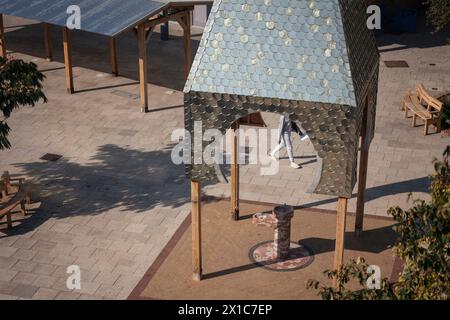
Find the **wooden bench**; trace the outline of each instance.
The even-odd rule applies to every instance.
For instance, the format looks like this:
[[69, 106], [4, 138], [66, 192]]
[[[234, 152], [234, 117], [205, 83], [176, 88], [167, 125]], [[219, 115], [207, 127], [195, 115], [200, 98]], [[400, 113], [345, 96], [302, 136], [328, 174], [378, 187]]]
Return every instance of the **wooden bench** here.
[[[0, 183], [0, 192], [1, 196], [0, 201], [0, 219], [6, 216], [7, 222], [8, 227], [12, 227], [12, 219], [11, 215], [13, 210], [17, 207], [20, 206], [23, 216], [27, 215], [27, 205], [31, 203], [28, 191], [24, 183], [25, 179], [22, 178], [18, 179], [11, 179], [8, 172], [4, 172], [1, 178]], [[13, 180], [17, 180], [19, 184], [12, 184]]]
[[426, 90], [422, 84], [420, 84], [417, 89], [417, 93], [408, 90], [403, 98], [402, 105], [402, 109], [405, 113], [405, 118], [409, 118], [408, 117], [409, 110], [413, 113], [413, 117], [412, 124], [415, 128], [417, 124], [417, 117], [421, 118], [424, 122], [424, 134], [428, 136], [428, 131], [430, 124], [435, 125], [437, 134], [441, 131], [441, 127], [443, 107], [443, 103], [438, 100], [430, 95]]

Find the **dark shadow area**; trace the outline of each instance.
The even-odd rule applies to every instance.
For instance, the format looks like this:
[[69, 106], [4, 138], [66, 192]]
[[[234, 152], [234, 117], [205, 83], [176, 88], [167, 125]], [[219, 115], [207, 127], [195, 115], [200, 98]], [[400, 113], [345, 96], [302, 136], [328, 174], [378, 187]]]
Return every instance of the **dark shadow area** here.
[[[365, 230], [359, 238], [355, 237], [353, 232], [346, 232], [345, 237], [345, 249], [373, 253], [380, 253], [392, 247], [395, 243], [398, 234], [393, 230], [392, 226], [385, 227], [371, 230]], [[314, 255], [316, 255], [328, 252], [334, 252], [335, 246], [335, 239], [313, 238], [308, 238], [306, 239], [301, 239], [298, 243], [311, 249]], [[261, 265], [254, 263], [250, 263], [248, 264], [213, 272], [203, 275], [203, 279], [209, 279], [262, 267]], [[267, 261], [266, 264], [271, 264], [277, 261], [275, 260], [271, 261]]]
[[[303, 166], [305, 166], [310, 164], [317, 163], [317, 156], [313, 155], [309, 156], [294, 156], [294, 159], [298, 159], [302, 160], [306, 159], [310, 159], [311, 160], [301, 161], [303, 162], [298, 162], [298, 165]], [[287, 157], [280, 157], [279, 160], [289, 160], [289, 158]]]
[[[239, 217], [239, 221], [244, 220], [252, 219], [252, 218], [255, 213], [251, 213], [253, 214], [244, 215], [240, 215]], [[261, 211], [262, 214], [269, 214], [273, 212], [270, 210], [266, 211]]]
[[[412, 179], [374, 187], [366, 189], [365, 198], [366, 202], [390, 195], [406, 193], [423, 192], [428, 192], [430, 184], [428, 177], [421, 177], [423, 178]], [[332, 203], [336, 202], [339, 198], [334, 198], [312, 202], [304, 205], [299, 206], [295, 206], [295, 209], [312, 208], [320, 205]], [[352, 199], [358, 195], [356, 193], [352, 194]]]
[[[345, 232], [345, 249], [350, 250], [373, 253], [380, 253], [390, 248], [395, 244], [398, 234], [393, 229], [394, 225], [370, 230], [364, 230], [360, 237], [355, 237], [355, 232]], [[314, 238], [301, 239], [299, 243], [311, 248], [315, 254], [319, 254], [329, 252], [334, 252], [335, 246], [335, 239], [330, 239], [318, 238], [312, 237]]]
[[149, 113], [168, 110], [175, 109], [185, 108], [184, 107], [184, 105], [178, 105], [176, 106], [171, 106], [159, 108], [153, 108], [149, 109], [147, 113]]
[[[149, 83], [179, 91], [183, 89], [185, 83], [183, 57], [183, 37], [171, 35], [169, 41], [161, 41], [159, 33], [154, 33], [147, 45], [148, 57], [148, 79]], [[74, 67], [81, 67], [105, 73], [111, 73], [109, 38], [104, 36], [81, 31], [75, 30], [70, 32], [72, 49], [72, 62]], [[6, 27], [6, 46], [8, 51], [18, 52], [36, 57], [45, 58], [44, 28], [41, 23]], [[130, 30], [117, 37], [117, 51], [119, 72], [120, 76], [139, 81], [138, 64], [138, 47], [136, 38]], [[64, 63], [62, 39], [62, 28], [52, 25], [51, 33], [53, 52], [53, 61]], [[191, 38], [192, 58], [197, 50], [199, 41]], [[77, 92], [92, 91], [96, 88], [81, 88], [75, 80], [75, 88], [80, 88]], [[75, 68], [74, 77], [78, 73]]]
[[10, 229], [2, 230], [7, 236], [11, 235], [24, 234], [36, 228], [50, 218], [61, 218], [80, 215], [95, 215], [120, 207], [120, 211], [140, 213], [145, 212], [159, 205], [166, 207], [176, 208], [190, 201], [189, 184], [185, 176], [184, 167], [172, 165], [171, 152], [173, 146], [169, 145], [161, 151], [143, 151], [119, 147], [120, 146], [108, 144], [100, 147], [95, 155], [90, 159], [91, 163], [85, 165], [71, 162], [63, 158], [55, 162], [18, 163], [13, 165], [24, 170], [24, 173], [31, 178], [33, 182], [32, 202], [40, 201], [41, 205], [33, 215], [23, 220], [23, 223]]
[[137, 85], [140, 83], [138, 82], [128, 82], [130, 83], [126, 83], [114, 85], [99, 87], [91, 88], [87, 89], [75, 90], [74, 94], [75, 93], [79, 93], [90, 92], [94, 91], [111, 89], [128, 86]]
[[51, 68], [39, 70], [39, 71], [43, 73], [48, 72], [54, 71], [63, 70], [66, 68], [64, 67], [54, 67], [56, 68]]
[[376, 34], [377, 43], [379, 47], [383, 47], [393, 45], [397, 46], [394, 48], [385, 48], [379, 49], [380, 53], [385, 52], [396, 51], [411, 48], [428, 48], [446, 45], [448, 45], [448, 41], [450, 33], [450, 25], [436, 33], [433, 33], [434, 30], [432, 26], [426, 24], [425, 9], [421, 8], [417, 13], [417, 32], [413, 33], [392, 33], [382, 30], [377, 31]]

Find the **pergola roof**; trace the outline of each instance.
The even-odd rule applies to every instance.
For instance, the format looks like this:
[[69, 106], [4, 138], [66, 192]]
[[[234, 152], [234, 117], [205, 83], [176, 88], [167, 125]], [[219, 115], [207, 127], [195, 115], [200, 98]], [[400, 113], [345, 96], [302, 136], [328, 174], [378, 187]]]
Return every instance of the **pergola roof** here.
[[[161, 11], [173, 3], [169, 1], [131, 0], [0, 0], [0, 13], [29, 19], [65, 27], [69, 15], [65, 12], [70, 5], [78, 5], [81, 10], [81, 30], [94, 33], [113, 37], [135, 26]], [[187, 1], [183, 0], [173, 1], [178, 5], [201, 4], [202, 1], [191, 0]]]
[[[361, 90], [355, 80], [366, 82], [375, 71], [378, 63], [378, 56], [372, 32], [365, 28], [354, 29], [366, 24], [352, 20], [364, 19], [365, 15], [353, 10], [365, 10], [364, 6], [354, 3], [347, 5], [348, 1], [330, 0], [231, 0], [225, 1], [217, 0], [214, 5], [185, 88], [185, 92], [193, 91], [241, 95], [357, 106]], [[354, 49], [359, 56], [352, 56]]]

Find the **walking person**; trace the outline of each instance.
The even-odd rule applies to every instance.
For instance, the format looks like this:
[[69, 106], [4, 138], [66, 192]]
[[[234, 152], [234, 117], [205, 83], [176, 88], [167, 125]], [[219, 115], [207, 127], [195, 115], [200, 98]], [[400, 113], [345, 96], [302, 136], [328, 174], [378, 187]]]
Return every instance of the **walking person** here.
[[281, 116], [279, 122], [279, 144], [275, 148], [275, 149], [270, 152], [270, 156], [272, 159], [277, 160], [275, 154], [281, 150], [282, 148], [286, 146], [288, 155], [290, 162], [290, 166], [295, 169], [301, 168], [294, 160], [293, 152], [292, 148], [291, 135], [292, 131], [293, 131], [299, 134], [302, 141], [306, 140], [308, 137], [308, 135], [304, 134], [296, 123], [296, 122], [290, 120], [289, 117]]

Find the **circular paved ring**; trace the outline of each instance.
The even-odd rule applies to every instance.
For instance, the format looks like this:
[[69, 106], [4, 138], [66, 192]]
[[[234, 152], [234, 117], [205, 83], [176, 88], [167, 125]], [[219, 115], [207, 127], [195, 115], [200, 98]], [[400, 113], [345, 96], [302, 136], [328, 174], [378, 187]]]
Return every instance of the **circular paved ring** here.
[[274, 271], [293, 271], [305, 268], [312, 263], [314, 259], [314, 255], [311, 249], [300, 243], [291, 242], [289, 253], [289, 259], [281, 260], [272, 259], [274, 240], [269, 240], [257, 244], [249, 250], [249, 259], [257, 265], [266, 269]]

